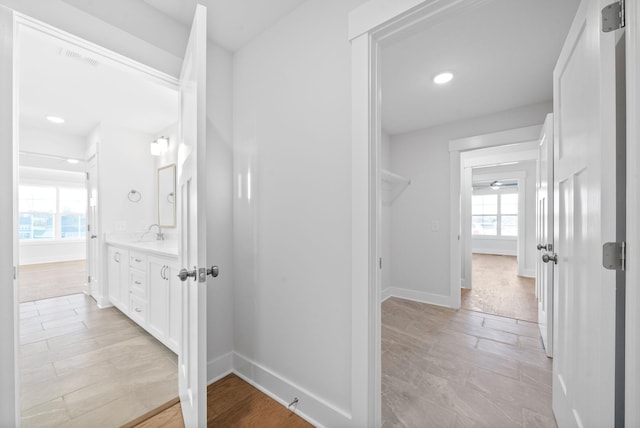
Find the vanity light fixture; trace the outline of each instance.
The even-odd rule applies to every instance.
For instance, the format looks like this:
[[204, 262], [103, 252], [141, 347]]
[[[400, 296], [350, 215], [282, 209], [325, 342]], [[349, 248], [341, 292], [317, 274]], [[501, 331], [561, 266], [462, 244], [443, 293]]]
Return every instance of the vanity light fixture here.
[[159, 156], [163, 153], [167, 152], [169, 145], [169, 138], [162, 136], [151, 142], [150, 149], [151, 155], [155, 156]]
[[453, 79], [453, 74], [450, 72], [443, 72], [436, 75], [433, 79], [434, 83], [441, 85], [447, 83]]
[[50, 116], [46, 116], [46, 119], [51, 122], [57, 124], [62, 124], [66, 121], [63, 118], [55, 116], [49, 115]]

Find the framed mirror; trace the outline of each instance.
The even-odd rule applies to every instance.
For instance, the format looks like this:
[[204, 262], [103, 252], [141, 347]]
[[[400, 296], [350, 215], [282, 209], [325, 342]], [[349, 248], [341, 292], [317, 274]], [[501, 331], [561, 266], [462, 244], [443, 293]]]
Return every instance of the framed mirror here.
[[157, 178], [157, 190], [158, 212], [158, 223], [161, 227], [168, 228], [176, 227], [176, 168], [175, 164], [171, 164], [158, 169]]

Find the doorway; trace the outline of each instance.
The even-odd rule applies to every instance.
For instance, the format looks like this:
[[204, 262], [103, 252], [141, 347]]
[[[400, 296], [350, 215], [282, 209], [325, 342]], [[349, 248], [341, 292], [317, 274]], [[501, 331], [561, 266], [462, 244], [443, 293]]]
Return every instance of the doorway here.
[[[528, 151], [529, 143], [519, 145], [526, 153], [520, 156], [516, 155], [506, 162], [500, 162], [500, 156], [482, 165], [471, 167], [471, 192], [462, 192], [464, 198], [462, 211], [465, 224], [470, 222], [470, 236], [466, 235], [464, 241], [466, 243], [462, 263], [465, 268], [465, 285], [461, 290], [461, 308], [533, 322], [537, 322], [538, 309], [535, 294], [535, 251], [527, 251], [530, 246], [535, 246], [535, 203], [536, 191], [534, 179], [536, 172], [536, 159], [530, 159], [534, 151]], [[480, 150], [477, 154], [468, 153], [465, 158], [469, 159], [476, 155], [482, 156]]]
[[[176, 86], [160, 74], [123, 60], [84, 41], [62, 32], [30, 22], [18, 26], [18, 110], [21, 186], [17, 189], [20, 202], [20, 237], [49, 244], [49, 257], [59, 256], [63, 252], [55, 246], [74, 241], [85, 264], [55, 266], [62, 271], [60, 283], [70, 283], [73, 274], [82, 278], [79, 287], [75, 288], [60, 296], [44, 295], [20, 304], [22, 417], [25, 424], [52, 426], [58, 424], [97, 425], [106, 421], [120, 425], [176, 396], [178, 392], [177, 355], [112, 305], [109, 298], [109, 279], [105, 265], [106, 242], [110, 233], [144, 234], [151, 223], [158, 223], [157, 169], [173, 161], [170, 155], [152, 156], [149, 145], [161, 136], [175, 137], [178, 118], [178, 98]], [[38, 279], [48, 287], [57, 287], [51, 270]], [[18, 275], [18, 290], [28, 279]], [[175, 238], [175, 231], [165, 230], [167, 236]], [[78, 169], [67, 172], [61, 166]]]

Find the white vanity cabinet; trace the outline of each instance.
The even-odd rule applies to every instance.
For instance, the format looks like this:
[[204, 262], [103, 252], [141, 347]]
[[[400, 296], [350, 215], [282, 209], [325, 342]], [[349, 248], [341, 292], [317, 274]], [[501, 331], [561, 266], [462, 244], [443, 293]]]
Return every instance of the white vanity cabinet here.
[[109, 246], [107, 252], [107, 269], [109, 297], [113, 304], [124, 313], [128, 313], [129, 303], [129, 291], [128, 276], [129, 268], [128, 264], [129, 256], [129, 251], [118, 247]]
[[177, 353], [180, 330], [179, 326], [181, 305], [181, 283], [177, 275], [179, 270], [177, 266], [178, 258], [169, 254], [164, 255], [158, 251], [147, 251], [132, 244], [127, 250], [125, 246], [108, 245], [107, 249], [108, 261], [109, 298], [115, 306], [173, 351]]
[[148, 300], [148, 331], [176, 353], [178, 348], [180, 311], [180, 282], [177, 276], [177, 261], [174, 259], [155, 256], [148, 257], [149, 275]]

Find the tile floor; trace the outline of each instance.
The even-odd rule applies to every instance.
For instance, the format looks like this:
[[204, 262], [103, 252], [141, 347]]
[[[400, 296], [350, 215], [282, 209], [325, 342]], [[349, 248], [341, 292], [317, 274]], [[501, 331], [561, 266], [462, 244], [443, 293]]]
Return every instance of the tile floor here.
[[21, 386], [23, 427], [104, 427], [119, 426], [151, 410], [177, 396], [177, 356], [115, 308], [98, 309], [94, 300], [82, 294], [66, 296], [30, 302], [20, 304], [21, 320]]
[[383, 427], [533, 427], [557, 427], [551, 408], [551, 360], [546, 357], [540, 340], [537, 324], [462, 309], [458, 311], [390, 297], [382, 305], [382, 407]]

